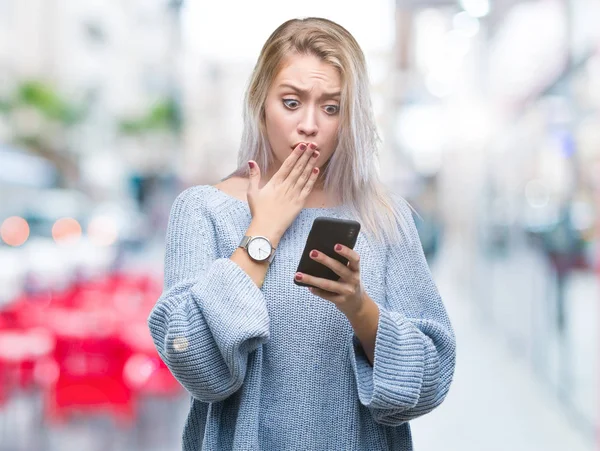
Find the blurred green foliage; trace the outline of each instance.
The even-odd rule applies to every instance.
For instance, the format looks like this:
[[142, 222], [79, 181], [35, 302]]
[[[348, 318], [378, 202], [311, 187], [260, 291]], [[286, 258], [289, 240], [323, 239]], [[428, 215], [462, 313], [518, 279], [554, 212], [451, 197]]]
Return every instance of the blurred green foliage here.
[[84, 115], [83, 107], [77, 107], [69, 103], [63, 99], [48, 85], [38, 81], [29, 81], [20, 85], [17, 92], [17, 96], [19, 103], [33, 107], [39, 110], [45, 116], [49, 119], [53, 119], [66, 125], [71, 125], [79, 121]]
[[85, 105], [78, 106], [66, 100], [49, 84], [43, 81], [37, 80], [25, 80], [18, 84], [14, 91], [8, 98], [0, 99], [0, 113], [7, 114], [22, 107], [31, 107], [37, 110], [46, 119], [55, 121], [66, 126], [72, 125], [82, 120], [85, 115]]
[[167, 98], [157, 102], [150, 108], [148, 112], [137, 118], [125, 119], [121, 120], [119, 124], [119, 128], [122, 133], [129, 135], [136, 135], [143, 134], [155, 131], [166, 131], [179, 132], [181, 129], [181, 118], [178, 106], [176, 102], [173, 98]]

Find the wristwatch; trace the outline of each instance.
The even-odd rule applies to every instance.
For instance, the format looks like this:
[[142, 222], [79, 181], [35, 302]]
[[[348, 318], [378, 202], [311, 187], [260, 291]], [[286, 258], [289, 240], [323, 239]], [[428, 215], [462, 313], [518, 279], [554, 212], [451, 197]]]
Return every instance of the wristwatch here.
[[269, 265], [273, 261], [275, 254], [275, 250], [268, 238], [261, 236], [244, 236], [238, 247], [244, 248], [252, 260], [259, 262], [268, 261]]

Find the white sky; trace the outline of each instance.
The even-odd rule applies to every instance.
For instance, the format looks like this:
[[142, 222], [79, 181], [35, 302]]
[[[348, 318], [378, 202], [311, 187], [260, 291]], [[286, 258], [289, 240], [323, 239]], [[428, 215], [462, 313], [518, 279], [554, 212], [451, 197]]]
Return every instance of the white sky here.
[[275, 28], [288, 19], [312, 16], [324, 17], [337, 22], [352, 33], [365, 53], [388, 50], [392, 47], [394, 35], [394, 0], [314, 0], [289, 1], [259, 0], [214, 1], [210, 4], [200, 1], [188, 0], [184, 9], [183, 21], [185, 44], [197, 55], [227, 60], [234, 59], [256, 59], [263, 44]]

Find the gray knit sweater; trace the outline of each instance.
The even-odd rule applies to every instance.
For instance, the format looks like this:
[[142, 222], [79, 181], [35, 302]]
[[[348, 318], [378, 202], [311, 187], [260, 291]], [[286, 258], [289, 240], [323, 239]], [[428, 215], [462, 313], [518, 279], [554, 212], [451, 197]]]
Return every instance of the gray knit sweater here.
[[408, 421], [431, 411], [443, 401], [451, 384], [455, 363], [455, 336], [423, 254], [410, 209], [404, 202], [397, 205], [409, 225], [409, 238], [395, 246], [383, 245], [360, 233], [355, 248], [361, 258], [361, 278], [366, 292], [381, 308], [372, 368], [347, 318], [331, 303], [292, 283], [294, 274], [313, 220], [318, 216], [349, 217], [345, 207], [303, 209], [282, 237], [261, 290], [230, 257], [250, 224], [251, 216], [248, 204], [209, 185], [191, 187], [178, 196], [171, 210], [166, 241], [164, 290], [147, 321], [160, 356], [191, 395], [190, 413], [183, 432], [183, 450], [244, 450], [271, 451], [300, 450], [347, 451], [412, 450], [412, 440]]

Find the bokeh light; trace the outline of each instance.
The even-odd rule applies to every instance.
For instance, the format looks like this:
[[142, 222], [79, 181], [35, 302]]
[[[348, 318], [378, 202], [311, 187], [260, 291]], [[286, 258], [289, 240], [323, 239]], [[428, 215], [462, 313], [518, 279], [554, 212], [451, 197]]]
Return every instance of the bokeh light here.
[[490, 10], [490, 4], [488, 0], [461, 0], [460, 3], [461, 5], [468, 14], [476, 18], [484, 17], [489, 14]]
[[26, 220], [17, 216], [13, 216], [4, 220], [0, 229], [0, 236], [5, 243], [11, 246], [19, 246], [25, 243], [29, 236], [30, 231], [29, 226]]
[[52, 236], [54, 240], [58, 243], [70, 243], [78, 241], [81, 237], [82, 233], [82, 229], [78, 221], [72, 218], [61, 218], [55, 222], [52, 228]]
[[92, 219], [89, 224], [87, 230], [90, 241], [97, 246], [110, 246], [116, 242], [118, 235], [117, 226], [114, 219], [107, 216], [97, 216]]

